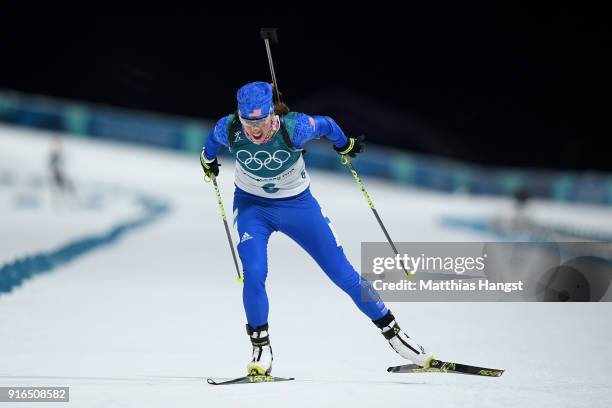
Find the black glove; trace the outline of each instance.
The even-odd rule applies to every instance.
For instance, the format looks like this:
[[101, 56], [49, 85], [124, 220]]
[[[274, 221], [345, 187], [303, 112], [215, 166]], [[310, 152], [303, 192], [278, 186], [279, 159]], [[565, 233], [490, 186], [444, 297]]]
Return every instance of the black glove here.
[[217, 158], [216, 158], [211, 162], [206, 162], [204, 156], [204, 151], [200, 156], [200, 162], [204, 171], [206, 175], [210, 177], [211, 174], [217, 177], [219, 173], [219, 166], [221, 166], [218, 162]]
[[347, 144], [340, 148], [334, 147], [337, 152], [342, 155], [347, 155], [354, 158], [358, 154], [364, 151], [365, 145], [363, 142], [366, 137], [362, 135], [357, 138], [348, 138]]

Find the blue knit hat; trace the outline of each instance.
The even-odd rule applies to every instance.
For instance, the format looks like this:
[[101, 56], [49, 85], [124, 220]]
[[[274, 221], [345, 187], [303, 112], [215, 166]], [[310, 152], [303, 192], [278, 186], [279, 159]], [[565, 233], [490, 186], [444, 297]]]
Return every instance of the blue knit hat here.
[[272, 98], [272, 88], [271, 84], [264, 82], [251, 82], [241, 87], [237, 92], [237, 98], [239, 115], [243, 118], [253, 120], [263, 118], [273, 112], [274, 108]]

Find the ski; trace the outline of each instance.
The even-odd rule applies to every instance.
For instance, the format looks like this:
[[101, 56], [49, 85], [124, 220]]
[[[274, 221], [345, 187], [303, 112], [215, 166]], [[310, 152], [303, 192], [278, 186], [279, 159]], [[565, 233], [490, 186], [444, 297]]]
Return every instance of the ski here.
[[495, 377], [499, 377], [506, 371], [502, 369], [494, 369], [468, 365], [438, 360], [432, 360], [427, 368], [412, 364], [397, 366], [388, 368], [387, 371], [393, 373], [430, 373], [434, 372], [451, 373]]
[[294, 380], [294, 378], [277, 377], [269, 375], [248, 375], [246, 376], [237, 378], [225, 381], [217, 382], [210, 378], [207, 378], [207, 383], [211, 385], [222, 385], [239, 384], [262, 383], [272, 382], [289, 381]]

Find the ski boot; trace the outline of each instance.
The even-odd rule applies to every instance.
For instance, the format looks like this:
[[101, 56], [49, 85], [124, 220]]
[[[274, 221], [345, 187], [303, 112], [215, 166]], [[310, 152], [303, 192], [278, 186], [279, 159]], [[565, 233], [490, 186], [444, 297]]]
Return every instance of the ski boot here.
[[270, 375], [272, 368], [273, 356], [268, 333], [268, 324], [260, 326], [254, 329], [249, 325], [247, 323], [246, 328], [252, 344], [253, 349], [252, 356], [252, 361], [247, 366], [247, 371], [248, 375]]
[[376, 326], [381, 329], [383, 335], [388, 341], [392, 348], [401, 356], [422, 367], [428, 368], [430, 363], [434, 358], [431, 353], [424, 349], [424, 347], [417, 343], [402, 331], [391, 312], [390, 310], [383, 318], [373, 321]]

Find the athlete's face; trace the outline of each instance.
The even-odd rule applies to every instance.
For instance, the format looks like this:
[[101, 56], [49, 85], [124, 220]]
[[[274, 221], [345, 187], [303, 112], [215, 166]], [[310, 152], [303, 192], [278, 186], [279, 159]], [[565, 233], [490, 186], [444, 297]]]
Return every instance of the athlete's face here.
[[256, 120], [251, 120], [240, 118], [240, 120], [244, 130], [254, 143], [263, 142], [265, 141], [271, 130], [272, 126], [272, 114], [264, 118]]

